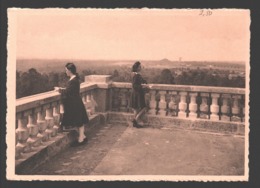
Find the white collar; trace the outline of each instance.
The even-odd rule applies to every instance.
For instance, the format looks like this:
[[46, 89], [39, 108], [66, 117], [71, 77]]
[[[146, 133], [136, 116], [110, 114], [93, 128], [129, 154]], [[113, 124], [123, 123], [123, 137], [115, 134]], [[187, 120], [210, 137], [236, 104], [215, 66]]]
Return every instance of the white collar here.
[[70, 81], [71, 80], [77, 76], [75, 75], [74, 75], [70, 77]]

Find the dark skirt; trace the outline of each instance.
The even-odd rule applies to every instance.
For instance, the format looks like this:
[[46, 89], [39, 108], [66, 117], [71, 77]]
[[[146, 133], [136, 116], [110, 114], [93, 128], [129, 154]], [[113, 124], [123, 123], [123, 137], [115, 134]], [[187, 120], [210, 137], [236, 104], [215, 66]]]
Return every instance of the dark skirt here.
[[141, 91], [135, 91], [133, 90], [131, 94], [130, 105], [130, 107], [136, 110], [143, 109], [145, 106], [146, 108], [145, 97], [144, 93], [141, 89]]
[[67, 127], [80, 127], [84, 124], [87, 124], [89, 121], [89, 119], [87, 115], [85, 107], [82, 100], [80, 96], [76, 97], [69, 97], [63, 100], [64, 109], [64, 113], [61, 121], [61, 125]]

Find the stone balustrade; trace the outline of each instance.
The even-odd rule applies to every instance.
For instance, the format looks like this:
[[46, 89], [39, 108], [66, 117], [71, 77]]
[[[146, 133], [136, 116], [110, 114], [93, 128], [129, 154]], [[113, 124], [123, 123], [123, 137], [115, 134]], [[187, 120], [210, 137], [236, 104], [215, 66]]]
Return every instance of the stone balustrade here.
[[[146, 101], [149, 108], [148, 114], [160, 116], [175, 117], [193, 119], [204, 119], [212, 121], [225, 121], [244, 122], [245, 110], [245, 89], [237, 88], [216, 87], [173, 85], [150, 84], [150, 92], [146, 94]], [[113, 91], [112, 104], [112, 111], [132, 112], [129, 106], [126, 107], [126, 103], [129, 104], [130, 101], [131, 83], [119, 83], [113, 82], [111, 85]]]
[[[32, 152], [39, 147], [43, 145], [47, 144], [53, 140], [61, 130], [60, 123], [60, 119], [64, 112], [61, 96], [58, 92], [53, 91], [18, 99], [16, 101], [16, 149], [15, 158], [19, 159], [23, 158], [23, 154], [27, 153]], [[84, 83], [81, 87], [80, 91], [82, 99], [86, 107], [89, 117], [95, 113], [94, 107], [93, 90], [98, 86], [92, 83], [88, 84]]]
[[[198, 86], [150, 84], [150, 91], [145, 95], [148, 108], [148, 114], [153, 116], [186, 119], [201, 119], [211, 121], [240, 122], [244, 122], [245, 112], [245, 89], [237, 88], [211, 87]], [[17, 160], [22, 158], [23, 154], [34, 151], [34, 149], [49, 142], [56, 137], [60, 130], [59, 122], [64, 112], [60, 93], [53, 91], [48, 92], [19, 99], [16, 100], [16, 152], [15, 157]], [[112, 82], [110, 75], [92, 75], [85, 77], [85, 82], [81, 84], [80, 93], [88, 114], [90, 116], [96, 113], [116, 112], [133, 113], [130, 107], [131, 87], [131, 83]]]

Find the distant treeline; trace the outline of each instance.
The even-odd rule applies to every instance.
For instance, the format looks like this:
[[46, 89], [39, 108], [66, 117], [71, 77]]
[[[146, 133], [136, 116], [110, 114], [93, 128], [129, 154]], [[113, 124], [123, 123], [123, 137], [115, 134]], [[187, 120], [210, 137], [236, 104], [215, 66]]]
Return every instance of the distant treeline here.
[[[229, 71], [225, 71], [206, 69], [164, 69], [146, 68], [142, 72], [143, 77], [147, 80], [148, 83], [161, 84], [193, 85], [208, 86], [232, 87], [245, 88], [245, 78], [238, 75], [231, 78]], [[54, 86], [59, 86], [64, 87], [68, 79], [64, 72], [56, 72], [42, 73], [38, 72], [35, 68], [31, 68], [26, 72], [16, 71], [16, 97], [19, 98], [40, 93], [53, 90]], [[113, 81], [120, 82], [131, 82], [131, 69], [127, 67], [121, 66], [123, 67], [117, 67], [112, 70], [111, 69], [107, 70], [102, 69], [90, 70], [91, 69], [83, 70], [80, 74], [80, 78], [83, 83], [84, 77], [88, 75], [97, 74], [99, 75], [106, 74], [112, 75]]]

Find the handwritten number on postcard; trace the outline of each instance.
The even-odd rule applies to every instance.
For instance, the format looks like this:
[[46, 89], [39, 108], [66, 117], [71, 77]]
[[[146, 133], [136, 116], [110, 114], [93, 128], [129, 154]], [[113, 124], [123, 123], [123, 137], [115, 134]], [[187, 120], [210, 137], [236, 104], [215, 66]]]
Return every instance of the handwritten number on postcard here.
[[199, 15], [202, 16], [211, 16], [212, 15], [212, 11], [210, 10], [200, 10], [200, 11]]

